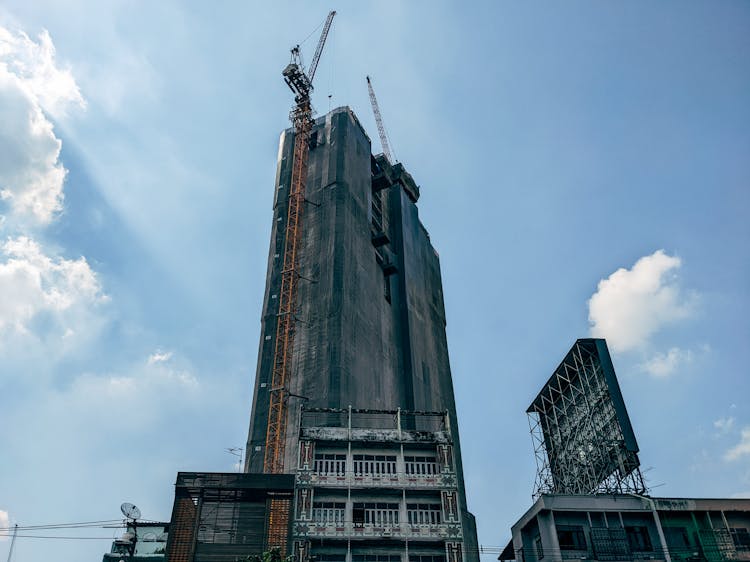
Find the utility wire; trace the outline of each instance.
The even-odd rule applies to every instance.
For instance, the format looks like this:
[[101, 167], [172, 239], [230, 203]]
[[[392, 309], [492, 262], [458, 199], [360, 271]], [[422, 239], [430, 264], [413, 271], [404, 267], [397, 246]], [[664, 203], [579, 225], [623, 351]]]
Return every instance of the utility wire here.
[[27, 538], [50, 539], [77, 540], [106, 540], [111, 541], [114, 539], [111, 537], [84, 537], [62, 536], [52, 536], [30, 535], [22, 535], [20, 534], [16, 536], [19, 538]]
[[[28, 525], [26, 526], [18, 525], [18, 529], [23, 531], [36, 530], [69, 529], [76, 528], [98, 527], [104, 524], [120, 523], [119, 527], [123, 527], [127, 524], [121, 519], [113, 519], [111, 520], [106, 520], [82, 522], [35, 525]], [[14, 527], [0, 527], [0, 534], [13, 530]], [[138, 523], [157, 523], [157, 521], [145, 520], [139, 520]]]

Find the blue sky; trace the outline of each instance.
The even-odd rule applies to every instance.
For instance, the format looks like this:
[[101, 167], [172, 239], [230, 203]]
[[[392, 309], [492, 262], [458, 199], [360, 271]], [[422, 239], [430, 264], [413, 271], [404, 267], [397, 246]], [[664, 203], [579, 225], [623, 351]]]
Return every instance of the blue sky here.
[[[477, 517], [482, 545], [504, 545], [511, 525], [530, 504], [535, 467], [524, 409], [577, 337], [607, 337], [653, 493], [666, 496], [750, 496], [750, 379], [745, 359], [750, 338], [750, 105], [750, 6], [745, 2], [478, 2], [470, 5], [431, 1], [328, 4], [317, 2], [234, 3], [8, 0], [0, 10], [0, 395], [0, 520], [23, 525], [117, 519], [121, 501], [136, 503], [148, 519], [168, 519], [177, 470], [232, 470], [235, 459], [224, 450], [244, 443], [249, 417], [271, 217], [272, 192], [279, 132], [287, 126], [291, 97], [280, 76], [291, 46], [309, 35], [332, 7], [339, 10], [316, 79], [315, 105], [320, 114], [337, 105], [351, 105], [380, 149], [364, 78], [371, 75], [394, 150], [421, 186], [420, 214], [441, 257], [450, 346], [470, 507]], [[109, 548], [108, 541], [22, 538], [16, 544], [17, 560], [96, 558]], [[79, 535], [112, 537], [112, 530], [90, 529]], [[316, 32], [302, 47], [310, 60]], [[6, 556], [9, 542], [0, 538], [0, 557]]]

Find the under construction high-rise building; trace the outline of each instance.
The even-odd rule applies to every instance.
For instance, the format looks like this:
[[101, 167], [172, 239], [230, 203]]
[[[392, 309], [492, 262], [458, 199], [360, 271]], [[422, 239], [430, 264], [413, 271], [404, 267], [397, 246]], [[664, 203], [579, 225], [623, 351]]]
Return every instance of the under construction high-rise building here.
[[[435, 562], [478, 558], [473, 516], [467, 511], [453, 388], [445, 330], [446, 323], [439, 258], [418, 215], [419, 187], [401, 164], [392, 165], [384, 155], [372, 155], [370, 139], [349, 107], [341, 107], [314, 121], [309, 136], [304, 201], [300, 210], [296, 270], [296, 295], [290, 324], [279, 321], [282, 288], [294, 168], [295, 130], [290, 128], [281, 134], [276, 178], [272, 228], [257, 370], [244, 471], [295, 473], [297, 481], [291, 527], [296, 549], [312, 549], [318, 561], [377, 562]], [[269, 469], [268, 452], [274, 393], [284, 400], [282, 442], [275, 445], [280, 456], [275, 468]], [[282, 329], [294, 331], [283, 388], [274, 388], [274, 371]]]

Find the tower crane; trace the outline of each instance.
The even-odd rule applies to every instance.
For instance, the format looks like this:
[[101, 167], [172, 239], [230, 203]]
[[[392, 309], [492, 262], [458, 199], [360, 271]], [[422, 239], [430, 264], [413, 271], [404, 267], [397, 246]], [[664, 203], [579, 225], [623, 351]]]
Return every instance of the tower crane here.
[[395, 163], [394, 155], [392, 155], [388, 140], [383, 123], [375, 93], [369, 76], [366, 77], [370, 100], [379, 133], [383, 153], [387, 159], [391, 164]]
[[282, 473], [284, 469], [284, 459], [286, 435], [286, 423], [295, 329], [295, 312], [299, 271], [299, 257], [304, 199], [310, 134], [313, 126], [312, 109], [310, 95], [313, 89], [313, 79], [336, 11], [330, 11], [326, 20], [310, 66], [304, 71], [299, 44], [291, 50], [291, 60], [282, 73], [285, 81], [294, 94], [295, 104], [290, 113], [295, 133], [292, 166], [291, 182], [289, 191], [281, 279], [273, 361], [264, 460], [264, 473]]
[[[287, 408], [293, 356], [300, 244], [302, 232], [302, 217], [305, 195], [310, 134], [314, 123], [310, 95], [313, 89], [313, 79], [336, 11], [331, 11], [327, 17], [312, 62], [305, 73], [299, 44], [291, 50], [291, 60], [282, 73], [285, 81], [294, 94], [295, 104], [290, 113], [295, 135], [294, 142], [291, 179], [288, 200], [279, 302], [272, 369], [263, 471], [267, 473], [283, 473], [286, 438]], [[269, 512], [267, 542], [269, 547], [279, 547], [282, 555], [286, 556], [288, 522], [290, 505], [288, 499], [272, 499]]]

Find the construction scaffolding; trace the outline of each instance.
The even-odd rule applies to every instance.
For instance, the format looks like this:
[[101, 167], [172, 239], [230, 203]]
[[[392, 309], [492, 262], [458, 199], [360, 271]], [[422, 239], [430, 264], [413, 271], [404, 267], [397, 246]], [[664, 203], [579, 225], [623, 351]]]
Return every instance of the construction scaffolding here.
[[569, 352], [527, 410], [537, 467], [533, 496], [537, 498], [543, 493], [566, 494], [627, 493], [645, 494], [647, 490], [640, 468], [637, 444], [619, 387], [605, 341], [601, 339], [579, 339]]

